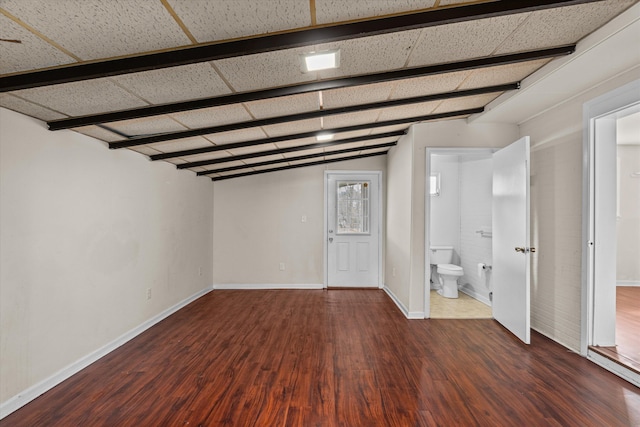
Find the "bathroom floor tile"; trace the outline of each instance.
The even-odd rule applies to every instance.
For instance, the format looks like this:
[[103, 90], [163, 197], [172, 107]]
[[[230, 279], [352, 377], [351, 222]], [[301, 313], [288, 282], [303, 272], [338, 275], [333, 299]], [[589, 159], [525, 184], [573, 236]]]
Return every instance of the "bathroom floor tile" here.
[[430, 294], [431, 298], [431, 313], [430, 318], [461, 319], [477, 319], [492, 318], [492, 308], [481, 302], [462, 292], [459, 292], [459, 298], [455, 299], [447, 298], [441, 296], [435, 290], [431, 290]]

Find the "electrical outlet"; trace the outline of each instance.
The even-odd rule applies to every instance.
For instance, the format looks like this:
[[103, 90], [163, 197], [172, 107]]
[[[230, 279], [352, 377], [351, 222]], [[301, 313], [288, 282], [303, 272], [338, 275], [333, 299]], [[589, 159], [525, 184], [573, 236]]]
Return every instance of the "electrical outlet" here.
[[285, 263], [283, 262], [282, 261], [279, 265], [279, 267], [280, 271], [284, 271], [285, 269]]
[[152, 296], [151, 292], [151, 288], [148, 288], [146, 292], [147, 300], [150, 300]]

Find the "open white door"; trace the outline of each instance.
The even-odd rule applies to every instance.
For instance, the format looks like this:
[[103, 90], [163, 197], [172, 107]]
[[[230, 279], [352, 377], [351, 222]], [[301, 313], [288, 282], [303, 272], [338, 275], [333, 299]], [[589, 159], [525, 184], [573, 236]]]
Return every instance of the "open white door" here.
[[327, 210], [327, 287], [379, 287], [380, 279], [380, 240], [379, 195], [380, 173], [368, 173], [364, 172], [355, 174], [330, 172], [326, 174], [327, 196], [326, 204]]
[[528, 135], [493, 154], [493, 195], [492, 214], [493, 240], [492, 244], [493, 260], [493, 317], [526, 344], [530, 344], [530, 253], [536, 250], [530, 247], [530, 224], [529, 209], [530, 205], [529, 184], [529, 152], [530, 146]]

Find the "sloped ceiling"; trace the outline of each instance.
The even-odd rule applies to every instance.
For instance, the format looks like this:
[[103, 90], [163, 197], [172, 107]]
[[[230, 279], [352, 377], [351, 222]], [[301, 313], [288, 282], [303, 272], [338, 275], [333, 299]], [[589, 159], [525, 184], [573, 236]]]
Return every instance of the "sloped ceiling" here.
[[[505, 92], [518, 90], [519, 82], [555, 58], [571, 54], [576, 43], [634, 4], [639, 0], [578, 0], [556, 1], [365, 0], [353, 1], [319, 0], [0, 0], [0, 106], [46, 121], [51, 129], [71, 129], [106, 142], [111, 149], [128, 149], [217, 180], [363, 156], [384, 155], [410, 125], [422, 121], [461, 118], [482, 112], [485, 106]], [[340, 50], [341, 64], [337, 69], [305, 73], [300, 56], [311, 51]], [[320, 133], [334, 134], [332, 141], [319, 142], [315, 137]]]

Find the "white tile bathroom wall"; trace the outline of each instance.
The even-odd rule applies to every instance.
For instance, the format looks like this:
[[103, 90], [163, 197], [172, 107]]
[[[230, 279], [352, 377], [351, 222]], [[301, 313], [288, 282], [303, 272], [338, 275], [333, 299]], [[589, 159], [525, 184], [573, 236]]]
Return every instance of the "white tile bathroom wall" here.
[[488, 237], [483, 237], [478, 231], [490, 232], [492, 221], [492, 158], [488, 155], [470, 155], [460, 156], [459, 171], [460, 185], [460, 264], [464, 270], [464, 275], [459, 280], [459, 284], [463, 285], [463, 291], [479, 300], [489, 304], [490, 280], [490, 272], [485, 272], [479, 277], [477, 273], [477, 263], [492, 264], [492, 239]]

